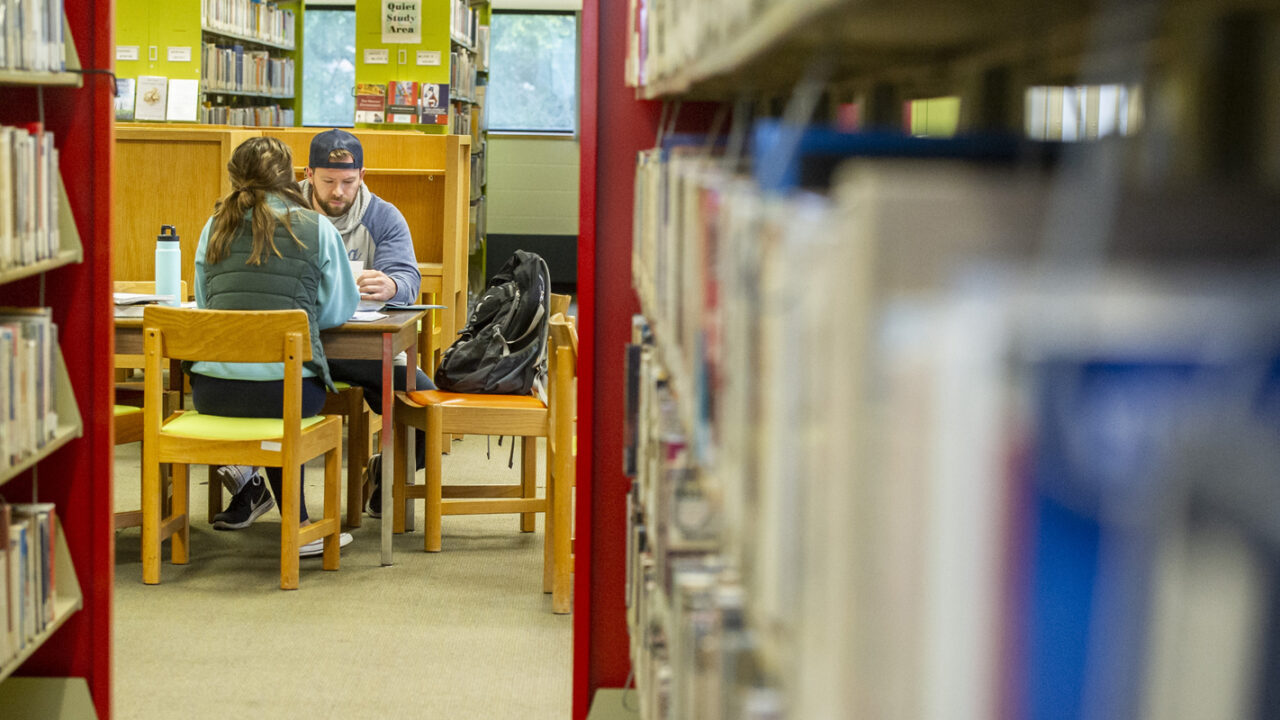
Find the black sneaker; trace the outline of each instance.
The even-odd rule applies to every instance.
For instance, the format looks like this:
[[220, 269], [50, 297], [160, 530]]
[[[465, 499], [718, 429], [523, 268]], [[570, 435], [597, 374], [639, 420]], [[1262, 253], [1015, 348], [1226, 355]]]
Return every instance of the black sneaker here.
[[372, 487], [366, 509], [370, 517], [381, 518], [381, 483], [382, 469], [381, 465], [382, 459], [380, 452], [371, 456], [366, 466], [364, 477], [364, 482]]
[[270, 492], [261, 475], [256, 475], [239, 492], [235, 494], [226, 510], [215, 515], [213, 527], [218, 530], [238, 530], [249, 526], [255, 520], [274, 506]]

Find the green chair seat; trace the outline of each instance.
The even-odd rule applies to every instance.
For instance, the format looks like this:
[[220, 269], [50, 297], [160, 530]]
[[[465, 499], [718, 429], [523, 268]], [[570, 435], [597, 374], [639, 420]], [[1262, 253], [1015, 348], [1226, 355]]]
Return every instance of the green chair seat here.
[[[283, 435], [283, 420], [270, 418], [246, 418], [205, 415], [189, 410], [163, 426], [163, 432], [168, 435], [211, 440], [242, 441], [281, 439]], [[319, 415], [308, 418], [302, 418], [301, 425], [303, 430], [322, 421], [324, 416]]]
[[117, 418], [123, 416], [141, 413], [142, 412], [142, 408], [136, 406], [124, 405], [113, 405], [113, 416]]

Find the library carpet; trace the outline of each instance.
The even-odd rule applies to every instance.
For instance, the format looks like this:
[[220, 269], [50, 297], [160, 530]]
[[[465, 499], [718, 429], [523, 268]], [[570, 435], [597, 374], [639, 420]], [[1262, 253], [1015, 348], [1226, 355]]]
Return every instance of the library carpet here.
[[[420, 502], [416, 532], [394, 536], [395, 565], [380, 567], [380, 521], [367, 517], [343, 552], [340, 571], [322, 572], [319, 558], [302, 560], [299, 591], [279, 591], [279, 514], [273, 509], [244, 531], [219, 532], [206, 523], [205, 471], [201, 466], [192, 473], [191, 564], [173, 566], [165, 543], [161, 585], [145, 586], [141, 581], [139, 529], [117, 532], [114, 618], [114, 716], [134, 720], [185, 718], [270, 717], [344, 718], [561, 719], [571, 715], [572, 617], [552, 615], [550, 595], [542, 595], [542, 518], [535, 533], [519, 533], [517, 515], [445, 517], [443, 553], [423, 553]], [[471, 436], [455, 444], [444, 465], [446, 482], [513, 482], [517, 471], [507, 469], [508, 447], [494, 441], [486, 458], [487, 438]], [[123, 510], [138, 507], [139, 445], [116, 447], [116, 506]], [[322, 465], [307, 465], [306, 496], [312, 514], [320, 514]]]

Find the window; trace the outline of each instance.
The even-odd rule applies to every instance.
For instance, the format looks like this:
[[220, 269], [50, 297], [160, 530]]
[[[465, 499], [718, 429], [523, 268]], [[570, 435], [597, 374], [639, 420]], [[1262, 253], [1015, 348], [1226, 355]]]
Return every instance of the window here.
[[489, 130], [573, 133], [576, 129], [577, 107], [576, 87], [577, 79], [577, 22], [573, 13], [522, 12], [495, 12], [491, 19], [490, 77], [486, 98]]
[[302, 125], [310, 126], [351, 127], [354, 121], [355, 43], [355, 12], [352, 6], [337, 6], [329, 7], [308, 5], [304, 18]]

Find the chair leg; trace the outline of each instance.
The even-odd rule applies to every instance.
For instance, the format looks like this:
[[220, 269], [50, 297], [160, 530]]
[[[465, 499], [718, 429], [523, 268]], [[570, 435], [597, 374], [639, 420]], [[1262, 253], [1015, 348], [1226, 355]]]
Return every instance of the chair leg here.
[[362, 523], [364, 500], [363, 472], [369, 457], [369, 418], [362, 398], [356, 397], [355, 408], [349, 409], [348, 420], [348, 461], [347, 484], [347, 525], [352, 528], [361, 527]]
[[437, 405], [431, 405], [426, 408], [425, 489], [426, 496], [424, 516], [424, 547], [427, 552], [439, 552], [441, 548], [442, 485], [442, 466], [443, 438], [441, 430], [443, 423], [443, 409]]
[[171, 537], [171, 553], [172, 563], [176, 565], [188, 564], [189, 560], [190, 521], [189, 516], [189, 466], [184, 464], [172, 464], [171, 487], [172, 491], [170, 517], [181, 519], [179, 525], [174, 531]]
[[222, 511], [222, 486], [216, 471], [218, 466], [210, 465], [206, 467], [207, 471], [208, 509], [208, 523], [211, 524], [215, 521], [215, 515]]
[[544, 515], [543, 570], [543, 577], [542, 592], [547, 593], [552, 593], [554, 580], [554, 566], [553, 539], [555, 516], [553, 510], [555, 499], [555, 484], [552, 476], [554, 471], [554, 461], [552, 449], [553, 443], [548, 438], [545, 455], [546, 479], [546, 511]]
[[281, 530], [281, 590], [297, 590], [299, 573], [299, 541], [300, 509], [299, 496], [300, 484], [299, 467], [296, 462], [286, 461], [282, 471]]
[[[334, 521], [334, 528], [338, 528], [340, 516], [341, 448], [336, 448], [325, 453], [324, 510], [324, 519]], [[325, 538], [322, 565], [323, 569], [334, 571], [339, 570], [340, 556], [340, 532], [335, 530]]]
[[548, 523], [553, 555], [552, 567], [554, 574], [552, 586], [552, 600], [553, 612], [557, 614], [568, 614], [571, 610], [572, 579], [571, 570], [571, 501], [572, 495], [568, 479], [572, 477], [570, 465], [573, 461], [570, 443], [561, 443], [560, 451], [554, 456], [554, 472], [548, 472]]
[[144, 446], [144, 460], [142, 466], [142, 530], [141, 541], [143, 577], [143, 583], [152, 585], [160, 583], [160, 560], [161, 488], [159, 466]]
[[[537, 498], [536, 477], [537, 462], [536, 453], [537, 441], [536, 437], [521, 437], [521, 474], [522, 498], [527, 499]], [[520, 532], [530, 533], [535, 531], [537, 513], [533, 512], [520, 513]]]
[[407, 423], [398, 422], [398, 416], [393, 429], [393, 482], [392, 486], [393, 514], [393, 533], [405, 533], [408, 526], [409, 504], [412, 501], [407, 498], [406, 488], [409, 476], [408, 465], [408, 449], [410, 433]]

